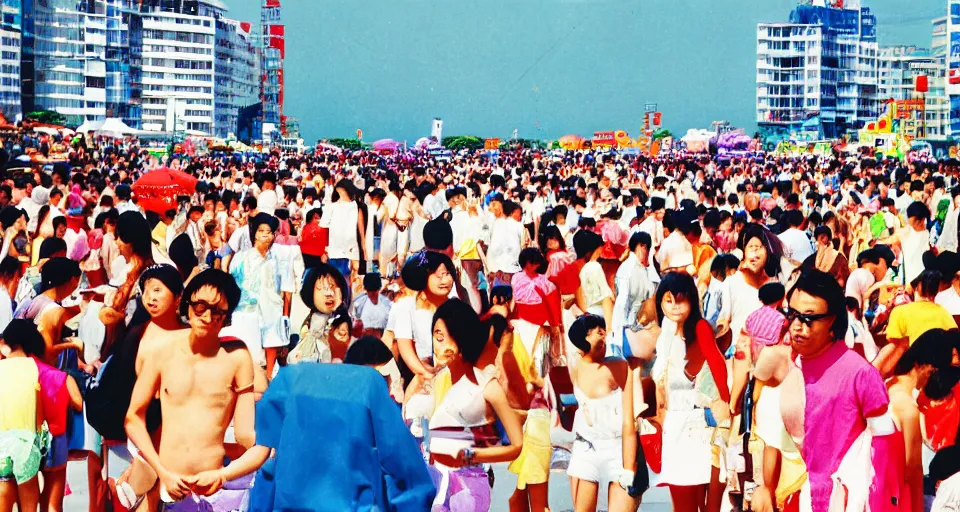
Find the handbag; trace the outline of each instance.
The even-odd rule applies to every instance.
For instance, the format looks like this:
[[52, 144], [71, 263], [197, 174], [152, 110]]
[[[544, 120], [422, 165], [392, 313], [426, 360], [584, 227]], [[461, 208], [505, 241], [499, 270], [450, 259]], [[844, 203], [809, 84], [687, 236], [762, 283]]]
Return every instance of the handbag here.
[[287, 357], [287, 364], [298, 364], [304, 362], [329, 362], [331, 358], [330, 350], [325, 341], [329, 333], [333, 318], [328, 319], [320, 336], [315, 336], [310, 328], [312, 317], [312, 313], [308, 318], [305, 325], [306, 329], [306, 333], [289, 353]]

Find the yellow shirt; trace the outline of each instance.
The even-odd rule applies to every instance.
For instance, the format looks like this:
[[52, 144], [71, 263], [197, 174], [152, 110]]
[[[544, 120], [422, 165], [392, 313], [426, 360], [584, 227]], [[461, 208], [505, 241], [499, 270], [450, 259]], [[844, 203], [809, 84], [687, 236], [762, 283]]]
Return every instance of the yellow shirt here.
[[159, 244], [161, 248], [166, 249], [166, 238], [167, 224], [161, 221], [155, 227], [152, 232], [152, 238]]
[[886, 335], [888, 339], [908, 338], [911, 345], [924, 333], [931, 329], [939, 328], [946, 330], [958, 328], [956, 322], [946, 309], [938, 304], [928, 301], [919, 301], [895, 307], [890, 314]]
[[15, 430], [23, 430], [33, 432], [37, 431], [37, 401], [40, 388], [37, 363], [28, 357], [15, 357], [0, 360], [0, 389], [4, 390], [0, 394], [0, 432]]

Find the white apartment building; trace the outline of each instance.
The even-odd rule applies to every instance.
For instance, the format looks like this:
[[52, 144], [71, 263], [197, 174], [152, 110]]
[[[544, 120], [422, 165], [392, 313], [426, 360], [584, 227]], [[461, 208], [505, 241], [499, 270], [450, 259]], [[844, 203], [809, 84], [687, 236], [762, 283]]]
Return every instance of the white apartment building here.
[[146, 0], [140, 5], [138, 33], [133, 39], [139, 40], [142, 63], [141, 75], [142, 87], [142, 129], [150, 131], [182, 131], [207, 134], [214, 134], [214, 90], [216, 22], [226, 11], [226, 6], [218, 0], [202, 0], [175, 2], [160, 0]]
[[0, 110], [9, 121], [15, 120], [22, 112], [20, 58], [21, 60], [21, 23], [20, 0], [0, 0], [0, 58], [0, 101]]
[[251, 31], [251, 24], [234, 20], [222, 18], [216, 21], [216, 30], [214, 104], [215, 135], [224, 138], [238, 133], [238, 121], [240, 109], [259, 102], [260, 78], [260, 54], [259, 45]]
[[866, 7], [837, 8], [803, 3], [791, 11], [789, 23], [760, 23], [757, 29], [757, 103], [756, 118], [761, 135], [766, 139], [790, 139], [809, 140], [839, 137], [859, 128], [876, 116], [879, 108], [877, 85], [877, 60], [878, 48], [875, 35], [875, 18]]

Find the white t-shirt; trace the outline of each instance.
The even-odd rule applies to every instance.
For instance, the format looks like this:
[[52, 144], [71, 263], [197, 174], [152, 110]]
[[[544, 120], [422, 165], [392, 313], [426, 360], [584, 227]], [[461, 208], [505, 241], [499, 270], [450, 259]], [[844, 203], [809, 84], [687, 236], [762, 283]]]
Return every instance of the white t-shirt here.
[[338, 201], [328, 205], [323, 212], [320, 223], [321, 227], [329, 228], [329, 242], [327, 248], [327, 256], [331, 259], [340, 259], [359, 260], [360, 250], [357, 240], [357, 228], [359, 213], [357, 205], [354, 201]]
[[867, 297], [864, 296], [868, 289], [876, 283], [874, 275], [869, 270], [862, 268], [858, 268], [851, 272], [846, 282], [845, 296], [855, 298], [862, 308]]
[[521, 252], [524, 226], [512, 218], [503, 218], [495, 220], [492, 229], [490, 247], [487, 257], [489, 270], [494, 272], [501, 271], [507, 273], [516, 273], [522, 270], [519, 265], [519, 256]]
[[762, 306], [757, 289], [747, 284], [742, 273], [739, 271], [724, 281], [727, 285], [729, 290], [730, 308], [730, 328], [733, 336], [734, 344], [745, 324], [747, 317]]
[[807, 258], [815, 252], [811, 240], [804, 232], [794, 228], [789, 228], [779, 235], [779, 238], [783, 244], [785, 256], [795, 261], [802, 263]]
[[257, 207], [258, 211], [272, 215], [274, 215], [278, 202], [278, 197], [276, 192], [273, 189], [261, 191], [257, 199]]
[[940, 305], [945, 308], [950, 315], [960, 315], [960, 296], [957, 292], [956, 289], [951, 286], [937, 294], [935, 299], [935, 303]]
[[416, 297], [410, 296], [402, 298], [393, 304], [390, 310], [387, 323], [388, 327], [393, 330], [396, 339], [409, 339], [413, 340], [417, 356], [422, 359], [432, 357], [433, 353], [432, 327], [433, 311], [416, 308]]
[[663, 242], [657, 254], [657, 261], [659, 262], [661, 271], [674, 268], [684, 268], [693, 264], [692, 246], [685, 236], [678, 231], [673, 231]]
[[2, 332], [12, 320], [14, 311], [12, 301], [6, 289], [0, 289], [0, 332]]

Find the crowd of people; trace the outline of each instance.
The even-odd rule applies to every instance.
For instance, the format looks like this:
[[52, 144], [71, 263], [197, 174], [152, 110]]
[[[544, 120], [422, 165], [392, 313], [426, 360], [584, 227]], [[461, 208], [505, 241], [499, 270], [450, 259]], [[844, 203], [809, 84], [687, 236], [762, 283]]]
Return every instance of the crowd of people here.
[[[69, 488], [67, 462], [85, 462], [90, 510], [248, 510], [547, 511], [549, 479], [567, 478], [576, 511], [636, 511], [650, 487], [667, 487], [675, 511], [956, 510], [960, 505], [960, 282], [958, 169], [939, 162], [878, 160], [861, 156], [776, 156], [722, 159], [678, 153], [647, 158], [605, 150], [461, 152], [440, 160], [428, 153], [340, 152], [323, 145], [307, 153], [209, 154], [159, 160], [131, 139], [81, 135], [71, 140], [21, 135], [3, 140], [0, 195], [0, 440], [0, 511], [61, 511]], [[135, 184], [146, 175], [173, 171], [193, 176], [196, 184], [160, 190], [169, 207], [149, 209]], [[517, 482], [507, 503], [492, 500], [496, 463], [507, 463]], [[63, 154], [62, 162], [21, 166], [19, 155]], [[126, 461], [122, 468], [108, 468], [109, 453]]]

